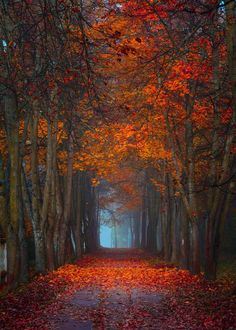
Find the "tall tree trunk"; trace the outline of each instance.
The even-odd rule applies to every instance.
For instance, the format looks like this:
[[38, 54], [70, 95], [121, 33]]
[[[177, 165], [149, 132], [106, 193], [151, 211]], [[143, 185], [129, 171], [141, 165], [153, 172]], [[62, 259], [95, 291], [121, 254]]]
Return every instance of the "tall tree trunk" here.
[[[97, 208], [97, 198], [95, 189], [91, 186], [90, 179], [87, 175], [86, 182], [86, 205], [85, 209], [86, 215], [87, 224], [86, 241], [87, 251], [91, 252], [97, 249], [98, 247], [98, 229]], [[116, 222], [114, 219], [115, 228], [114, 226], [115, 232], [116, 230]]]
[[7, 203], [6, 180], [4, 167], [2, 155], [0, 152], [0, 227], [3, 233], [3, 236], [5, 240], [7, 238], [7, 234], [9, 222], [9, 215], [7, 211]]
[[140, 212], [136, 212], [134, 215], [134, 246], [135, 248], [139, 248], [140, 246]]
[[207, 219], [206, 231], [205, 250], [205, 275], [207, 279], [212, 280], [216, 279], [220, 244], [223, 233], [223, 229], [227, 218], [228, 213], [232, 199], [231, 191], [234, 187], [235, 183], [231, 182], [229, 185], [228, 190], [224, 195], [219, 206], [218, 205], [217, 213], [214, 218]]
[[147, 237], [147, 201], [146, 190], [147, 192], [146, 182], [144, 182], [143, 188], [142, 203], [141, 220], [141, 248], [144, 249], [146, 248], [147, 240], [146, 235]]
[[236, 2], [234, 1], [228, 1], [230, 2], [225, 1], [226, 5], [225, 4], [227, 22], [226, 23], [226, 42], [228, 57], [229, 76], [230, 84], [232, 95], [233, 117], [231, 124], [232, 128], [235, 123], [236, 117], [236, 62]]
[[173, 197], [173, 192], [172, 190], [171, 208], [171, 215], [172, 219], [171, 224], [171, 240], [172, 244], [171, 257], [171, 262], [176, 263], [178, 262], [178, 252], [177, 235], [180, 233], [178, 232], [177, 231], [177, 220], [178, 222], [177, 215], [177, 207], [175, 199]]
[[[198, 213], [196, 192], [195, 191], [195, 161], [194, 157], [193, 134], [193, 128], [192, 117], [193, 105], [194, 101], [193, 98], [188, 95], [186, 97], [186, 113], [187, 117], [186, 124], [186, 158], [187, 166], [186, 164], [187, 171], [187, 175], [188, 197], [189, 205], [191, 209], [191, 213], [192, 223], [191, 221], [192, 229], [192, 270], [194, 274], [199, 274], [201, 270], [200, 249], [200, 238]], [[194, 93], [195, 87], [191, 86], [191, 91]]]
[[188, 119], [186, 122], [186, 156], [187, 166], [183, 165], [187, 174], [187, 193], [185, 188], [182, 183], [181, 171], [178, 162], [178, 158], [177, 156], [175, 142], [173, 136], [168, 116], [166, 113], [166, 123], [169, 135], [171, 150], [172, 148], [172, 158], [175, 171], [174, 179], [177, 187], [180, 193], [187, 215], [192, 226], [192, 260], [191, 264], [193, 273], [197, 274], [200, 273], [200, 245], [199, 224], [196, 194], [195, 190], [194, 169], [193, 139], [192, 122], [191, 118], [192, 106], [193, 106], [192, 101], [187, 98], [186, 103], [186, 110], [188, 115]]
[[5, 114], [7, 133], [8, 149], [10, 160], [10, 172], [9, 207], [9, 220], [7, 243], [7, 250], [8, 276], [8, 280], [9, 284], [14, 286], [18, 284], [17, 283], [19, 276], [20, 264], [19, 241], [18, 232], [19, 234], [19, 171], [19, 124], [17, 104], [16, 95], [12, 91], [8, 91], [8, 93], [5, 97]]
[[34, 117], [32, 115], [31, 122], [31, 171], [32, 193], [32, 224], [34, 240], [35, 250], [35, 269], [37, 273], [45, 273], [46, 269], [46, 257], [45, 244], [44, 239], [43, 230], [40, 217], [41, 199], [40, 183], [38, 169], [38, 114], [36, 113]]
[[199, 224], [197, 220], [192, 222], [192, 270], [193, 274], [199, 274], [201, 270], [200, 253], [200, 237]]
[[168, 235], [168, 215], [167, 210], [163, 210], [161, 214], [161, 221], [162, 239], [162, 255], [164, 259], [164, 260], [169, 261], [169, 244]]
[[[81, 198], [80, 194], [80, 190], [79, 173], [77, 172], [73, 175], [72, 193], [72, 197], [71, 218], [71, 222], [70, 220], [71, 228], [71, 237], [73, 248], [73, 259], [77, 259], [79, 258], [81, 253], [80, 236], [80, 198]], [[79, 221], [79, 223], [76, 222]]]
[[59, 256], [60, 252], [60, 227], [63, 220], [63, 207], [62, 194], [60, 181], [59, 172], [57, 168], [56, 169], [54, 173], [55, 175], [55, 180], [56, 208], [56, 218], [54, 219], [55, 223], [54, 228], [53, 242], [55, 251], [55, 266], [59, 266], [59, 260], [60, 260]]
[[[159, 200], [159, 194], [156, 189], [151, 182], [147, 187], [148, 191], [147, 192], [147, 197], [148, 217], [147, 240], [147, 248], [151, 251], [156, 253], [157, 251], [157, 228], [158, 220]], [[155, 171], [150, 171], [150, 175], [156, 175]]]
[[[20, 257], [20, 274], [19, 278], [21, 282], [25, 283], [29, 280], [28, 267], [28, 262], [29, 264], [28, 257], [28, 248], [26, 239], [25, 228], [25, 223], [24, 206], [22, 193], [22, 189], [19, 189], [19, 201], [20, 205], [19, 210], [20, 214], [19, 215], [19, 237]], [[19, 173], [20, 179], [21, 182], [21, 173]], [[21, 186], [22, 188], [22, 183]]]
[[[29, 201], [27, 192], [25, 191], [26, 187], [25, 188], [26, 181], [23, 163], [24, 152], [24, 148], [26, 143], [27, 135], [29, 127], [31, 113], [30, 115], [30, 109], [27, 110], [24, 122], [24, 128], [20, 143], [19, 171], [18, 175], [19, 175], [19, 214], [19, 235], [20, 257], [20, 281], [24, 283], [29, 280], [29, 275], [28, 271], [29, 269], [28, 250], [28, 246], [26, 238], [25, 225], [25, 215], [27, 211], [27, 207], [29, 207], [28, 203]], [[28, 213], [30, 220], [31, 218], [32, 212], [29, 211]]]
[[76, 253], [75, 251], [76, 257], [77, 259], [81, 257], [82, 252], [81, 239], [81, 224], [82, 220], [81, 203], [81, 188], [82, 190], [81, 184], [80, 175], [78, 172], [76, 175], [76, 188], [77, 186], [76, 193], [76, 197], [75, 195], [76, 200], [77, 208], [76, 206], [75, 225], [75, 243]]
[[70, 133], [68, 144], [68, 154], [67, 171], [66, 182], [65, 193], [64, 206], [63, 217], [60, 229], [59, 255], [59, 264], [62, 265], [65, 263], [66, 257], [66, 239], [67, 235], [70, 235], [69, 230], [69, 224], [71, 213], [71, 205], [72, 189], [73, 167], [73, 157], [74, 153], [73, 148], [73, 138], [71, 134]]
[[7, 269], [7, 261], [5, 255], [5, 244], [7, 239], [8, 233], [9, 219], [9, 215], [7, 209], [7, 200], [6, 183], [6, 179], [2, 155], [0, 152], [0, 230], [1, 234], [0, 241], [0, 252], [2, 252], [0, 258], [3, 257], [0, 261], [0, 285], [5, 284], [6, 278], [6, 274], [4, 274]]
[[[46, 248], [46, 252], [47, 270], [51, 271], [55, 269], [57, 264], [56, 259], [56, 247], [54, 237], [55, 239], [55, 233], [58, 221], [57, 206], [57, 147], [57, 142], [58, 122], [56, 117], [55, 120], [50, 124], [52, 128], [51, 131], [51, 136], [49, 136], [51, 147], [51, 149], [47, 152], [51, 153], [50, 159], [48, 156], [48, 171], [50, 171], [48, 178], [50, 182], [50, 202], [48, 208], [48, 214], [44, 232], [45, 238]], [[49, 170], [51, 166], [51, 171]]]
[[187, 216], [186, 217], [186, 212], [183, 206], [182, 201], [180, 201], [180, 263], [183, 269], [189, 269], [189, 252], [190, 248], [189, 243], [189, 220]]

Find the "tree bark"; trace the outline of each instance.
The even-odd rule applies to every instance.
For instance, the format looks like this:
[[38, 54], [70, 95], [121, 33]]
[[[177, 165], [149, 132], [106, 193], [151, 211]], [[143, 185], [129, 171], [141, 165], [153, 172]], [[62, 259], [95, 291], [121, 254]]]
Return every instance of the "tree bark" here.
[[186, 214], [185, 210], [183, 206], [182, 201], [180, 201], [180, 265], [185, 269], [189, 269], [189, 252], [190, 248], [189, 239], [189, 220]]
[[46, 255], [44, 237], [43, 233], [43, 229], [40, 217], [41, 199], [41, 195], [38, 168], [38, 114], [36, 113], [34, 118], [32, 115], [31, 122], [31, 171], [32, 193], [32, 225], [34, 238], [35, 250], [35, 269], [37, 273], [46, 273]]
[[66, 239], [67, 235], [71, 235], [69, 233], [69, 224], [71, 213], [71, 207], [72, 189], [73, 167], [73, 157], [74, 153], [73, 146], [73, 138], [71, 134], [70, 133], [68, 144], [68, 154], [67, 171], [66, 182], [65, 193], [64, 208], [62, 222], [60, 226], [60, 232], [59, 253], [59, 264], [62, 265], [65, 263], [66, 257]]
[[10, 176], [9, 207], [9, 220], [7, 245], [7, 249], [8, 277], [8, 283], [13, 286], [17, 285], [17, 282], [19, 278], [20, 263], [19, 244], [19, 239], [18, 235], [19, 231], [19, 188], [20, 190], [19, 181], [19, 122], [18, 115], [17, 102], [16, 95], [10, 89], [5, 97], [5, 115], [8, 146], [8, 150], [10, 159]]
[[142, 204], [141, 219], [141, 248], [144, 249], [146, 248], [147, 240], [146, 235], [147, 237], [147, 198], [146, 194], [147, 190], [146, 183], [146, 177], [143, 186]]
[[[19, 218], [19, 237], [20, 257], [20, 273], [19, 278], [20, 282], [26, 283], [29, 279], [28, 269], [29, 265], [28, 256], [28, 248], [26, 239], [25, 228], [25, 219], [24, 208], [22, 192], [22, 184], [20, 184], [19, 197], [19, 204], [20, 202], [19, 209], [19, 213], [20, 211]], [[19, 173], [20, 179], [21, 182], [21, 173]]]

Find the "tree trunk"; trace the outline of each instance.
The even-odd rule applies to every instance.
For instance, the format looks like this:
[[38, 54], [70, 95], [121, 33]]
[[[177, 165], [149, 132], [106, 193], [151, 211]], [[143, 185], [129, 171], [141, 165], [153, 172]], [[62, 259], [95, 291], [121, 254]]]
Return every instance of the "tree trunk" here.
[[[52, 271], [56, 268], [55, 263], [55, 258], [54, 239], [54, 233], [53, 228], [55, 227], [50, 224], [47, 229], [46, 232], [45, 236], [46, 252], [46, 257], [47, 267], [46, 267], [48, 271]], [[54, 219], [50, 220], [53, 221]]]
[[189, 269], [189, 225], [189, 221], [183, 206], [182, 202], [180, 200], [180, 263], [183, 269]]
[[206, 231], [205, 250], [205, 277], [209, 280], [214, 280], [216, 279], [219, 254], [220, 245], [225, 223], [226, 221], [232, 198], [231, 189], [233, 190], [235, 183], [231, 182], [229, 185], [228, 190], [225, 194], [224, 198], [222, 198], [221, 202], [217, 210], [217, 214], [212, 218], [207, 219]]
[[8, 230], [7, 248], [8, 260], [8, 280], [9, 284], [14, 286], [18, 284], [17, 283], [19, 276], [20, 263], [19, 244], [19, 240], [18, 236], [19, 230], [19, 164], [19, 125], [17, 103], [16, 97], [14, 93], [8, 90], [8, 94], [5, 98], [5, 114], [7, 133], [8, 149], [10, 160], [10, 176], [9, 209], [9, 221], [10, 219]]
[[57, 212], [57, 142], [58, 122], [56, 117], [55, 120], [51, 123], [48, 124], [51, 125], [51, 133], [47, 138], [51, 140], [49, 143], [51, 147], [49, 148], [48, 153], [49, 154], [47, 158], [48, 164], [47, 165], [49, 175], [48, 176], [48, 180], [51, 188], [47, 191], [50, 196], [50, 202], [48, 206], [47, 205], [48, 210], [48, 214], [45, 220], [46, 221], [45, 225], [45, 237], [47, 256], [46, 260], [47, 262], [47, 270], [51, 271], [55, 269], [57, 264], [56, 257], [56, 252], [55, 236], [56, 228], [58, 224], [58, 220], [59, 218]]
[[80, 238], [81, 234], [80, 233], [81, 229], [80, 222], [81, 213], [80, 215], [81, 209], [81, 203], [80, 184], [80, 180], [79, 173], [77, 172], [73, 175], [72, 196], [71, 219], [71, 235], [73, 246], [73, 258], [78, 259], [81, 255], [81, 242]]
[[38, 168], [38, 115], [37, 112], [34, 118], [32, 115], [31, 122], [31, 171], [32, 193], [32, 224], [34, 240], [35, 250], [35, 269], [37, 273], [45, 273], [46, 269], [46, 255], [44, 239], [43, 230], [40, 217], [41, 197], [39, 177]]
[[140, 212], [136, 212], [134, 218], [134, 246], [135, 248], [139, 248], [140, 246]]
[[178, 252], [177, 235], [179, 234], [177, 231], [177, 207], [176, 202], [172, 197], [171, 209], [170, 211], [172, 216], [171, 227], [171, 243], [172, 247], [171, 254], [171, 262], [176, 263], [178, 262]]
[[7, 205], [6, 186], [6, 181], [4, 167], [3, 163], [3, 159], [1, 153], [0, 154], [0, 227], [3, 233], [3, 236], [5, 240], [7, 238], [7, 234], [9, 222], [9, 215], [7, 211]]
[[235, 1], [230, 1], [225, 5], [227, 22], [226, 25], [226, 41], [228, 57], [229, 77], [232, 94], [233, 118], [233, 119], [231, 123], [232, 128], [235, 123], [236, 119], [236, 65], [236, 5]]
[[147, 237], [147, 246], [148, 250], [152, 252], [156, 252], [157, 250], [157, 217], [158, 213], [157, 210], [159, 205], [157, 195], [155, 188], [150, 182], [147, 187], [147, 206], [148, 216]]
[[211, 280], [215, 280], [216, 276], [216, 268], [215, 251], [214, 240], [215, 242], [214, 232], [213, 225], [212, 227], [212, 222], [208, 219], [206, 227], [206, 231], [205, 248], [205, 275], [207, 279]]
[[147, 233], [147, 207], [146, 186], [146, 182], [144, 182], [143, 192], [142, 201], [141, 226], [141, 248], [144, 249], [146, 248], [147, 241], [146, 237]]
[[59, 251], [60, 243], [60, 228], [63, 218], [63, 207], [62, 196], [60, 180], [60, 179], [57, 167], [54, 172], [55, 176], [55, 191], [56, 197], [55, 195], [56, 201], [56, 218], [54, 219], [55, 223], [54, 226], [53, 241], [55, 252], [55, 266], [58, 266], [59, 264], [59, 257], [60, 249]]
[[[24, 211], [24, 207], [22, 193], [21, 189], [20, 188], [19, 197], [20, 208], [19, 223], [19, 237], [20, 257], [20, 282], [26, 283], [29, 279], [28, 268], [28, 250], [25, 232], [25, 224]], [[21, 173], [18, 174], [21, 175]]]
[[200, 253], [200, 234], [198, 221], [197, 220], [192, 223], [192, 270], [193, 274], [199, 274], [201, 270]]
[[69, 224], [71, 212], [71, 207], [72, 189], [73, 167], [73, 139], [71, 134], [70, 133], [68, 144], [68, 157], [67, 170], [66, 183], [65, 192], [64, 209], [62, 221], [60, 229], [59, 255], [59, 264], [62, 265], [65, 263], [66, 257], [66, 238], [69, 234], [70, 237], [69, 228]]

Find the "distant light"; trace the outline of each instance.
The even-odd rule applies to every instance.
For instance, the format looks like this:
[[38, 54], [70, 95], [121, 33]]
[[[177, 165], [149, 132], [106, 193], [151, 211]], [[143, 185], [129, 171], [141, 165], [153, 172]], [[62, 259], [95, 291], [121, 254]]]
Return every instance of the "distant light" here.
[[112, 242], [111, 238], [112, 232], [112, 228], [105, 225], [101, 225], [100, 228], [100, 243], [102, 247], [104, 247], [111, 248], [112, 246]]

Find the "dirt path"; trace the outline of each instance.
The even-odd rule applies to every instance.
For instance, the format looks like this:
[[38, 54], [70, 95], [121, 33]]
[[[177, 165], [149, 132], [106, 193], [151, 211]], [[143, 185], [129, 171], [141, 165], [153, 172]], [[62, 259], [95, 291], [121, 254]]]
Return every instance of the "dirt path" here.
[[157, 261], [154, 257], [137, 250], [103, 250], [92, 256], [87, 255], [75, 265], [66, 265], [51, 273], [37, 278], [25, 287], [21, 288], [15, 293], [8, 296], [0, 301], [0, 329], [29, 330], [86, 330], [95, 329], [99, 330], [140, 329], [155, 329], [166, 330], [170, 329], [199, 330], [209, 329], [214, 330], [236, 330], [236, 300], [232, 292], [232, 286], [229, 282], [215, 283], [206, 282], [202, 276], [193, 276], [189, 272], [172, 267]]

